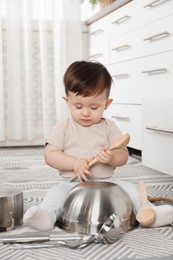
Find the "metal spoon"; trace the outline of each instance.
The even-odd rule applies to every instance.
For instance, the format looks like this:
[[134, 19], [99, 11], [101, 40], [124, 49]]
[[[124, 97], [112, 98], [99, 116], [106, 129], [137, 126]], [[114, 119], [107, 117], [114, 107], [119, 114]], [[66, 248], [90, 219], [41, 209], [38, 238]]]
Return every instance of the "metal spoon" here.
[[138, 213], [137, 212], [136, 218], [139, 223], [143, 226], [148, 226], [154, 222], [156, 215], [156, 213], [154, 209], [148, 207], [147, 202], [147, 193], [144, 181], [141, 181], [139, 184], [139, 189], [140, 195], [142, 206], [142, 207]]
[[81, 239], [76, 240], [67, 240], [57, 241], [44, 243], [44, 242], [41, 244], [33, 244], [35, 243], [29, 244], [22, 244], [16, 243], [12, 245], [9, 249], [15, 250], [20, 249], [33, 249], [48, 248], [52, 248], [56, 247], [65, 246], [72, 249], [83, 248], [87, 246], [88, 245], [93, 242], [93, 236], [86, 236]]

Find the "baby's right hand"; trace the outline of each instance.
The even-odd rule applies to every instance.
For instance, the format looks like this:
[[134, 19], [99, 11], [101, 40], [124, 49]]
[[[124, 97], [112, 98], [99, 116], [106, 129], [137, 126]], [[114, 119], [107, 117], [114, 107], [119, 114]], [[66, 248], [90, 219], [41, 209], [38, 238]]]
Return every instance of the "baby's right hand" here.
[[86, 176], [91, 176], [90, 170], [89, 172], [88, 160], [80, 158], [76, 158], [74, 162], [73, 168], [76, 175], [76, 176], [80, 182], [84, 182], [83, 181], [87, 182], [88, 180]]

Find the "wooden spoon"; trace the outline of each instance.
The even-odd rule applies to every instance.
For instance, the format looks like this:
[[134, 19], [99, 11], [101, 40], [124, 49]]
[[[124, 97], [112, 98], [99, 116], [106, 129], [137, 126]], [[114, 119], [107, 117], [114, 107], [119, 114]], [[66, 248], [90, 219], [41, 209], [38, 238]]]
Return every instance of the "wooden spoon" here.
[[[125, 134], [117, 140], [107, 149], [105, 150], [110, 151], [111, 151], [119, 149], [124, 147], [129, 143], [130, 139], [130, 135], [127, 133]], [[89, 163], [89, 167], [90, 167], [96, 163], [97, 161], [96, 157], [94, 157]], [[72, 181], [76, 179], [76, 176], [75, 176], [71, 178], [70, 181]]]
[[153, 208], [149, 208], [147, 202], [147, 192], [144, 181], [140, 181], [139, 184], [140, 200], [141, 198], [142, 207], [139, 211], [136, 216], [137, 221], [143, 226], [148, 226], [154, 222], [156, 215], [156, 213], [154, 209]]

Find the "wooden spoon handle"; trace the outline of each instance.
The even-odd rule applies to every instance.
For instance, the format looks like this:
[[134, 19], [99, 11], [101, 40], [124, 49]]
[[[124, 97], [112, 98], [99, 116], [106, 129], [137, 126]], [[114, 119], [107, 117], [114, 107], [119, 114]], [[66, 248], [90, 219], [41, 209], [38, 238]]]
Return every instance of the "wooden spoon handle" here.
[[[124, 147], [129, 143], [130, 139], [130, 135], [127, 133], [128, 134], [124, 134], [120, 139], [119, 137], [118, 141], [116, 140], [117, 141], [113, 143], [110, 147], [105, 150], [110, 151], [111, 151], [119, 149]], [[96, 163], [97, 161], [98, 160], [94, 157], [89, 163], [89, 167], [90, 167]]]
[[109, 147], [109, 151], [110, 149], [111, 151], [125, 147], [129, 142], [130, 140], [130, 135], [127, 133], [125, 134], [121, 137]]
[[[107, 150], [110, 150], [111, 151], [125, 147], [129, 142], [130, 138], [130, 135], [127, 133], [123, 135], [120, 139], [116, 140], [117, 141], [113, 143]], [[97, 163], [97, 160], [95, 156], [89, 163], [89, 167], [90, 167], [96, 163]], [[70, 182], [76, 179], [76, 176], [75, 176], [71, 178], [70, 181]]]
[[139, 190], [141, 202], [143, 207], [147, 208], [148, 207], [147, 200], [147, 192], [146, 187], [144, 181], [140, 181], [139, 184]]
[[166, 202], [173, 203], [173, 199], [166, 197], [151, 197], [149, 196], [147, 197], [150, 202], [164, 201]]

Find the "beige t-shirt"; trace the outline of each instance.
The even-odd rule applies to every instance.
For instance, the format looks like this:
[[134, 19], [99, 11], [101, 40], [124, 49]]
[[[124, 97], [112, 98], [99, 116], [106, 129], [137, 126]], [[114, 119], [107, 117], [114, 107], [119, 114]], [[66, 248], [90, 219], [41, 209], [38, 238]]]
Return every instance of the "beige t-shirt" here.
[[[122, 133], [113, 121], [103, 118], [101, 122], [88, 127], [82, 126], [77, 123], [71, 118], [68, 118], [60, 122], [57, 122], [52, 131], [46, 142], [59, 148], [63, 150], [65, 154], [66, 154], [86, 159], [89, 159], [99, 153], [101, 149], [102, 149], [106, 146], [110, 146], [117, 139], [122, 136]], [[110, 166], [105, 164], [97, 163], [90, 168], [91, 173], [95, 177], [102, 178], [106, 178], [112, 176], [114, 169]], [[59, 173], [66, 177], [70, 177], [74, 176], [74, 172], [65, 171]]]

